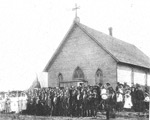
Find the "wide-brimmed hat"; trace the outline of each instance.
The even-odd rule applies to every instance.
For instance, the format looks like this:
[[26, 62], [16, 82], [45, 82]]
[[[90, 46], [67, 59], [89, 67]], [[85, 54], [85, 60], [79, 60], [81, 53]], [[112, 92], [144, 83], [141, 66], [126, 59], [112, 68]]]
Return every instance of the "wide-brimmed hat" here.
[[126, 90], [125, 93], [126, 94], [130, 94], [132, 92], [130, 90]]
[[149, 93], [145, 92], [145, 95], [149, 96]]

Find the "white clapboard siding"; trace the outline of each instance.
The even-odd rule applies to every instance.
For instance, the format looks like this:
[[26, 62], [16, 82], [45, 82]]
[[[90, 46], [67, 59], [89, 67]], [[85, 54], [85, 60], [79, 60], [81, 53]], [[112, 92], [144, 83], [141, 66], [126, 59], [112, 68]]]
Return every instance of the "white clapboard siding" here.
[[117, 68], [117, 72], [118, 80], [117, 78], [118, 82], [122, 83], [126, 82], [127, 84], [131, 86], [131, 77], [132, 69], [127, 67], [122, 66], [118, 66]]
[[134, 71], [134, 84], [138, 84], [137, 83], [141, 85], [145, 85], [146, 83], [146, 73], [139, 71]]
[[147, 77], [147, 85], [150, 86], [150, 74], [148, 74]]

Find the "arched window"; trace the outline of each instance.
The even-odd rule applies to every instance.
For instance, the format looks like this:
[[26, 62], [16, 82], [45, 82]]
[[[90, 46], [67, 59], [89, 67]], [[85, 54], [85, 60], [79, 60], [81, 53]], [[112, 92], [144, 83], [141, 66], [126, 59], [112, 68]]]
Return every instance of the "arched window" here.
[[77, 67], [74, 72], [73, 77], [73, 79], [84, 79], [84, 74], [81, 68], [79, 67]]
[[95, 82], [96, 84], [103, 83], [103, 75], [101, 69], [98, 69], [96, 72], [95, 78]]
[[63, 80], [63, 76], [61, 72], [60, 74], [59, 72], [58, 77], [59, 82], [62, 82]]

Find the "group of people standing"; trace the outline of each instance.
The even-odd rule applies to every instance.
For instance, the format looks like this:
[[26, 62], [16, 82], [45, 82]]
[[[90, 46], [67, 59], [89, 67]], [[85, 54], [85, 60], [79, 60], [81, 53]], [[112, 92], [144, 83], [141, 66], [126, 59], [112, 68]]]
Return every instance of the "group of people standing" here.
[[125, 110], [127, 111], [144, 112], [148, 111], [149, 109], [149, 100], [150, 102], [149, 94], [149, 90], [148, 86], [144, 87], [140, 86], [139, 84], [133, 85], [130, 87], [126, 84], [123, 84], [117, 83], [116, 92], [116, 110], [119, 111]]
[[28, 91], [27, 94], [28, 98], [27, 105], [27, 109], [22, 113], [27, 114], [35, 115], [66, 116], [74, 116], [78, 117], [83, 116], [83, 117], [92, 116], [96, 116], [98, 111], [106, 111], [106, 116], [109, 117], [111, 111], [117, 111], [119, 112], [124, 110], [128, 111], [143, 112], [149, 109], [149, 100], [148, 89], [143, 90], [141, 86], [137, 84], [137, 85], [130, 87], [126, 84], [122, 84], [118, 83], [115, 89], [108, 83], [105, 84], [100, 84], [93, 86], [89, 86], [81, 85], [77, 87], [73, 86], [69, 88], [56, 88], [58, 87], [53, 88], [49, 87], [47, 88], [33, 89], [32, 91]]

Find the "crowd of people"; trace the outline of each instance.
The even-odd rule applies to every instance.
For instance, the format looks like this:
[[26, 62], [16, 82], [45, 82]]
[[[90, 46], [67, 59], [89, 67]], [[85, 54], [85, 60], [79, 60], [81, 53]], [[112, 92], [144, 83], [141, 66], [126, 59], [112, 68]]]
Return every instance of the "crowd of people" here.
[[88, 116], [96, 116], [96, 115], [99, 110], [101, 111], [105, 110], [108, 115], [110, 111], [119, 111], [117, 112], [124, 111], [144, 112], [148, 110], [149, 110], [149, 94], [148, 87], [144, 88], [137, 84], [136, 85], [132, 85], [131, 87], [125, 83], [124, 84], [118, 83], [115, 89], [108, 83], [104, 84], [100, 84], [93, 86], [81, 84], [80, 86], [65, 87], [64, 89], [63, 87], [57, 88], [58, 87], [52, 88], [53, 87], [34, 89], [32, 90], [27, 92], [28, 99], [27, 104], [27, 109], [21, 113], [25, 114], [35, 115], [60, 116], [74, 116], [78, 117], [83, 116], [83, 117]]
[[26, 110], [27, 100], [27, 96], [25, 92], [23, 91], [10, 91], [8, 92], [1, 92], [0, 95], [0, 113], [19, 113], [21, 111]]

